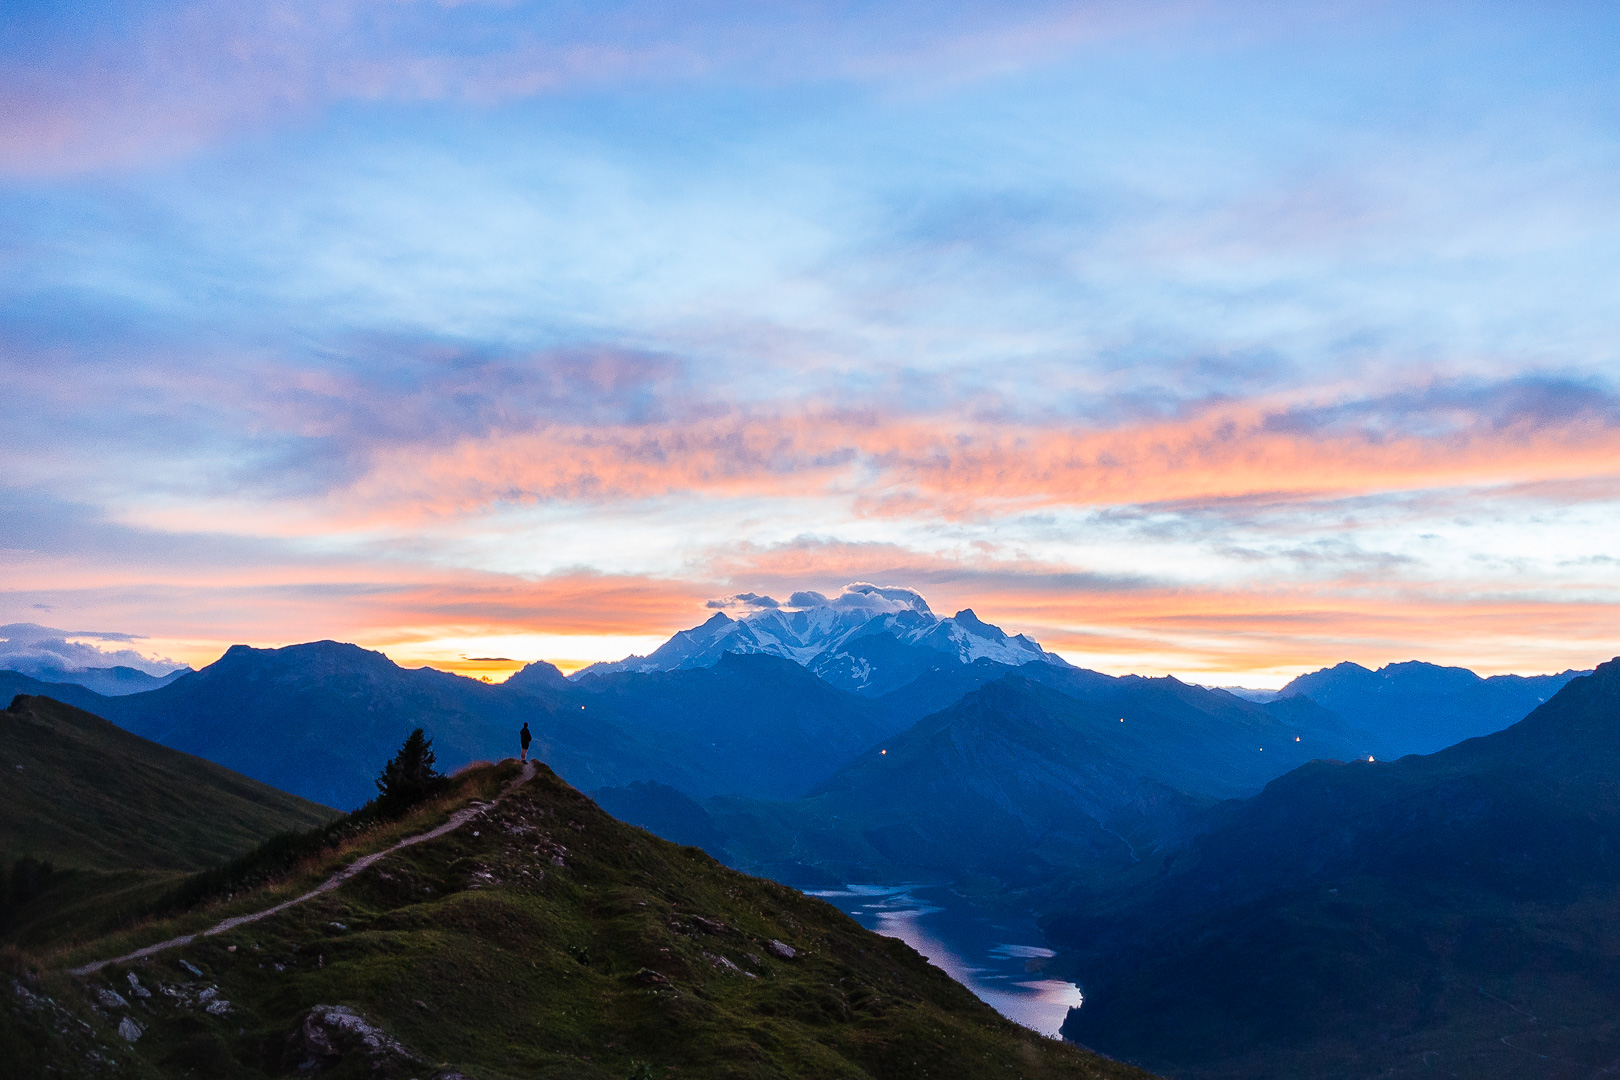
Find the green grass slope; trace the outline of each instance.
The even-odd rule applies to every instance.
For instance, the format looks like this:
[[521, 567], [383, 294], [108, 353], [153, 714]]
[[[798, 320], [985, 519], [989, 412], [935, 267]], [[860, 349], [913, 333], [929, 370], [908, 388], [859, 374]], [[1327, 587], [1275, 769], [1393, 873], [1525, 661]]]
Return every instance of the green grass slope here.
[[345, 863], [430, 827], [473, 798], [488, 799], [518, 772], [511, 762], [465, 770], [448, 794], [401, 822], [371, 829], [274, 887], [70, 950], [11, 957], [17, 980], [0, 981], [0, 1056], [59, 1076], [257, 1078], [316, 1074], [327, 1077], [630, 1080], [677, 1078], [952, 1078], [1145, 1078], [1147, 1074], [1036, 1034], [1005, 1020], [903, 943], [871, 934], [829, 905], [778, 884], [730, 871], [696, 848], [676, 846], [616, 820], [546, 769], [458, 831], [390, 854], [331, 892], [261, 921], [81, 979], [64, 971], [298, 895]]
[[140, 738], [99, 717], [45, 697], [18, 696], [0, 716], [0, 763], [5, 769], [5, 783], [0, 785], [0, 859], [30, 856], [51, 860], [59, 866], [101, 870], [130, 869], [196, 870], [211, 866], [249, 849], [276, 831], [308, 828], [332, 818], [336, 812], [208, 762]]
[[56, 873], [29, 888], [30, 896], [7, 896], [0, 936], [25, 934], [45, 923], [71, 922], [70, 915], [95, 897], [146, 888], [220, 863], [245, 852], [275, 833], [312, 827], [335, 816], [335, 812], [203, 760], [147, 741], [91, 714], [46, 697], [18, 695], [0, 717], [0, 866], [10, 873], [21, 858], [51, 863]]

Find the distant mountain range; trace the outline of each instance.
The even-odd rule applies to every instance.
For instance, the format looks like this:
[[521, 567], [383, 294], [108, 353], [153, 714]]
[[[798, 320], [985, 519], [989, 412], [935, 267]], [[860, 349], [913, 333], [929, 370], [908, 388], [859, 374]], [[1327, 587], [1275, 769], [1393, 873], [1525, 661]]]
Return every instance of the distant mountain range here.
[[1520, 720], [1578, 675], [1590, 673], [1567, 670], [1558, 674], [1535, 676], [1504, 675], [1484, 678], [1465, 668], [1440, 666], [1416, 661], [1388, 665], [1375, 671], [1347, 662], [1296, 678], [1279, 692], [1279, 699], [1300, 694], [1339, 714], [1350, 724], [1373, 735], [1387, 757], [1431, 753], [1469, 738], [1498, 731]]
[[[215, 663], [139, 692], [104, 695], [76, 681], [50, 683], [0, 669], [0, 703], [20, 693], [40, 761], [54, 739], [83, 759], [143, 737], [327, 806], [354, 807], [373, 795], [372, 776], [413, 727], [426, 727], [446, 768], [512, 756], [524, 721], [535, 735], [532, 753], [622, 818], [747, 871], [797, 885], [948, 880], [1045, 915], [1051, 941], [1063, 950], [1049, 971], [1083, 981], [1087, 1001], [1064, 1028], [1069, 1037], [1189, 1080], [1313, 1076], [1358, 1080], [1445, 1062], [1457, 1075], [1509, 1078], [1524, 1052], [1540, 1054], [1537, 1076], [1589, 1073], [1620, 1053], [1605, 1027], [1620, 998], [1605, 980], [1620, 964], [1603, 920], [1620, 906], [1620, 668], [1495, 679], [1415, 661], [1372, 670], [1346, 663], [1301, 677], [1277, 693], [1230, 693], [1165, 678], [1115, 677], [1073, 666], [964, 612], [941, 620], [911, 591], [855, 586], [835, 600], [805, 596], [734, 619], [722, 613], [643, 657], [565, 677], [551, 664], [533, 663], [501, 685], [396, 664], [380, 654], [330, 640], [272, 650], [235, 646]], [[95, 788], [128, 794], [165, 830], [235, 843], [267, 827], [247, 809], [233, 833], [162, 792], [170, 773], [143, 767], [82, 781], [85, 828], [123, 811], [101, 807]], [[73, 836], [19, 836], [9, 850], [72, 851]], [[130, 897], [154, 886], [144, 870], [94, 870], [129, 877]], [[9, 817], [16, 828], [38, 816], [21, 805]], [[273, 813], [324, 813], [302, 802]]]
[[791, 799], [820, 783], [867, 746], [906, 725], [908, 718], [891, 716], [872, 702], [828, 685], [795, 663], [766, 655], [725, 655], [711, 668], [645, 674], [622, 672], [567, 683], [551, 665], [531, 665], [504, 684], [493, 685], [429, 669], [404, 669], [377, 653], [332, 641], [275, 649], [232, 648], [217, 662], [154, 691], [109, 698], [77, 685], [48, 683], [0, 670], [0, 695], [46, 695], [109, 718], [134, 733], [225, 765], [323, 804], [354, 808], [375, 793], [371, 782], [382, 762], [419, 725], [433, 735], [440, 762], [449, 767], [509, 756], [517, 749], [517, 729], [527, 721], [536, 740], [532, 752], [578, 783], [593, 788], [643, 780], [669, 784], [699, 797], [730, 792], [765, 799]]
[[[1066, 1037], [1180, 1078], [1363, 1077], [1430, 1074], [1492, 1079], [1587, 1077], [1611, 1070], [1620, 1053], [1613, 1017], [1620, 1012], [1620, 949], [1611, 932], [1620, 897], [1620, 663], [1618, 659], [1574, 679], [1517, 724], [1435, 753], [1387, 762], [1313, 762], [1273, 782], [1254, 798], [1220, 807], [1203, 836], [1121, 884], [1113, 898], [1054, 915], [1047, 924], [1053, 942], [1068, 949], [1086, 996], [1063, 1029]], [[1474, 680], [1450, 675], [1460, 694], [1479, 692]]]
[[[987, 875], [1020, 886], [1043, 880], [1064, 867], [1123, 867], [1196, 833], [1201, 813], [1222, 798], [1252, 794], [1282, 772], [1315, 758], [1364, 755], [1367, 738], [1303, 698], [1263, 706], [1167, 678], [1112, 677], [1071, 667], [1031, 664], [1016, 669], [987, 665], [957, 671], [941, 697], [954, 693], [969, 670], [986, 678], [953, 702], [862, 754], [802, 800], [786, 803], [717, 796], [701, 804], [725, 840], [724, 855], [743, 868], [805, 883]], [[877, 699], [903, 713], [913, 695], [930, 698], [924, 686]], [[657, 806], [624, 808], [658, 832]], [[689, 827], [690, 810], [680, 807], [680, 827]]]
[[719, 611], [704, 624], [678, 633], [649, 656], [631, 656], [617, 662], [591, 665], [575, 675], [575, 679], [621, 671], [647, 672], [709, 667], [727, 653], [770, 655], [794, 661], [830, 684], [864, 696], [876, 696], [901, 687], [935, 666], [972, 664], [980, 659], [1011, 667], [1037, 662], [1066, 666], [1067, 662], [1022, 634], [1011, 636], [979, 619], [970, 608], [944, 619], [933, 614], [924, 598], [912, 590], [855, 583], [832, 601], [816, 593], [794, 595], [803, 605], [791, 610], [772, 605], [736, 620]]
[[1481, 679], [1470, 672], [1416, 662], [1375, 671], [1345, 664], [1302, 677], [1266, 702], [1164, 679], [1117, 678], [1071, 666], [1023, 636], [1009, 636], [967, 610], [943, 620], [912, 590], [856, 584], [835, 598], [797, 593], [786, 606], [750, 595], [755, 611], [738, 620], [721, 613], [644, 657], [593, 667], [567, 679], [552, 665], [536, 662], [497, 686], [425, 668], [404, 669], [378, 653], [331, 641], [268, 650], [234, 646], [218, 662], [147, 691], [108, 697], [77, 683], [48, 683], [0, 670], [0, 694], [44, 694], [111, 719], [130, 731], [327, 805], [352, 808], [373, 795], [372, 776], [413, 727], [425, 727], [446, 767], [509, 756], [524, 721], [534, 734], [533, 754], [639, 823], [667, 835], [696, 836], [717, 856], [789, 880], [979, 873], [1028, 882], [1068, 865], [1130, 866], [1206, 828], [1205, 810], [1222, 799], [1249, 797], [1269, 781], [1315, 758], [1393, 757], [1411, 748], [1488, 733], [1513, 722], [1574, 675]]
[[120, 696], [139, 693], [160, 688], [191, 672], [189, 667], [178, 668], [162, 676], [155, 676], [133, 667], [121, 666], [84, 668], [71, 670], [35, 664], [23, 673], [41, 682], [78, 685], [104, 696]]

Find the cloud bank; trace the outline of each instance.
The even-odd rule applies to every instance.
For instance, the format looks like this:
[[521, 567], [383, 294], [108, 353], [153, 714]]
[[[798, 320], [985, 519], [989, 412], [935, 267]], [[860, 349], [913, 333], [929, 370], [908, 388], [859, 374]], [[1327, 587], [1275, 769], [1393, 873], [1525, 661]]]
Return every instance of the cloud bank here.
[[94, 631], [66, 631], [30, 623], [0, 624], [0, 667], [43, 679], [63, 673], [80, 673], [92, 668], [129, 667], [158, 677], [167, 674], [185, 665], [167, 659], [147, 656], [133, 649], [107, 649], [94, 642], [129, 643], [139, 640], [137, 636], [121, 633]]

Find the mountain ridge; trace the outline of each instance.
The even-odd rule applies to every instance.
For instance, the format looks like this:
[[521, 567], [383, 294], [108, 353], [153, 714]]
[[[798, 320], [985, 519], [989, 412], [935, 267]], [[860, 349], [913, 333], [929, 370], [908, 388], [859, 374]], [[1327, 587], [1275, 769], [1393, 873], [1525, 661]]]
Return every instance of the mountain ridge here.
[[1503, 675], [1482, 677], [1469, 669], [1412, 661], [1387, 664], [1375, 671], [1349, 661], [1295, 678], [1278, 692], [1279, 698], [1302, 694], [1342, 716], [1346, 722], [1374, 734], [1390, 756], [1431, 753], [1467, 739], [1501, 730], [1523, 718], [1573, 678], [1590, 672], [1567, 671], [1545, 675]]
[[1436, 1053], [1454, 1074], [1503, 1079], [1524, 1075], [1526, 1050], [1541, 1057], [1541, 1078], [1588, 1076], [1613, 1062], [1620, 1044], [1607, 1020], [1620, 1005], [1612, 974], [1620, 954], [1604, 930], [1620, 892], [1620, 672], [1619, 658], [1573, 679], [1516, 725], [1435, 752], [1379, 762], [1314, 762], [1273, 781], [1257, 796], [1218, 808], [1222, 820], [1124, 892], [1079, 911], [1055, 912], [1046, 926], [1086, 988], [1086, 1002], [1063, 1027], [1066, 1037], [1183, 1077], [1383, 1076], [1428, 1067]]
[[970, 607], [944, 619], [935, 615], [921, 595], [910, 589], [854, 583], [832, 601], [818, 594], [795, 594], [806, 603], [792, 611], [773, 605], [735, 620], [721, 610], [697, 627], [677, 632], [653, 653], [590, 666], [572, 675], [572, 680], [619, 671], [647, 672], [709, 666], [726, 653], [762, 653], [787, 659], [804, 666], [832, 684], [862, 694], [875, 695], [898, 687], [903, 682], [876, 675], [870, 640], [864, 649], [857, 643], [887, 634], [893, 641], [887, 652], [888, 663], [921, 670], [931, 662], [952, 662], [963, 665], [986, 659], [1013, 666], [1039, 661], [1062, 666], [1068, 663], [1024, 635], [1006, 635], [1000, 628], [981, 621]]

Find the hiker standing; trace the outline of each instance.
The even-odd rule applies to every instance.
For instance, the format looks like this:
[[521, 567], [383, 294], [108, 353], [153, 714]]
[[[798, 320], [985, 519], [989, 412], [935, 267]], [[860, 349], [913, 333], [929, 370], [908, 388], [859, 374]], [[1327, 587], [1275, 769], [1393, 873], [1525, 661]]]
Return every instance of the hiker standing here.
[[528, 750], [531, 742], [531, 734], [527, 722], [524, 722], [520, 733], [520, 740], [522, 751], [520, 759], [526, 763]]

